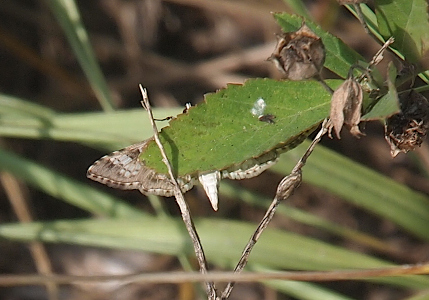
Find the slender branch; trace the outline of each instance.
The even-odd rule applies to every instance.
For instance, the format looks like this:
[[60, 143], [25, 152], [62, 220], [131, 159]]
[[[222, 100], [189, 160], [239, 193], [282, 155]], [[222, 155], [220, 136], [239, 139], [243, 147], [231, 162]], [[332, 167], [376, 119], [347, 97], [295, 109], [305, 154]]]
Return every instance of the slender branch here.
[[356, 11], [357, 15], [359, 21], [363, 27], [366, 33], [370, 35], [372, 34], [368, 27], [364, 17], [363, 13], [361, 9], [360, 4], [355, 4], [353, 5]]
[[[34, 220], [29, 207], [28, 198], [22, 184], [11, 174], [7, 172], [0, 172], [0, 181], [14, 211], [17, 217], [21, 223], [26, 223], [31, 222]], [[52, 264], [46, 249], [42, 243], [37, 241], [29, 243], [29, 251], [33, 258], [36, 267], [39, 273], [49, 275], [53, 273], [52, 269]], [[53, 283], [46, 283], [46, 287], [48, 294], [48, 300], [58, 300], [59, 290], [57, 285]]]
[[[241, 257], [234, 270], [234, 273], [240, 273], [246, 265], [251, 252], [254, 246], [259, 239], [262, 233], [266, 228], [272, 219], [279, 204], [291, 196], [296, 188], [299, 186], [302, 180], [302, 169], [306, 162], [306, 161], [313, 151], [315, 147], [320, 141], [323, 135], [327, 133], [330, 122], [325, 119], [320, 130], [304, 154], [294, 167], [290, 175], [284, 177], [278, 186], [276, 194], [270, 206], [267, 210], [265, 214], [243, 251]], [[227, 285], [223, 291], [221, 297], [222, 300], [227, 299], [230, 295], [234, 286], [235, 282], [231, 281]]]
[[212, 272], [202, 275], [196, 272], [169, 272], [119, 275], [83, 276], [50, 274], [52, 275], [29, 274], [25, 275], [7, 274], [0, 275], [0, 287], [11, 287], [37, 285], [44, 285], [50, 282], [61, 285], [63, 284], [84, 283], [101, 283], [105, 282], [118, 281], [122, 284], [155, 284], [170, 283], [177, 284], [182, 283], [211, 281], [226, 282], [233, 279], [237, 282], [254, 282], [266, 280], [286, 280], [314, 282], [346, 281], [371, 278], [396, 277], [408, 275], [420, 275], [429, 274], [429, 263], [421, 264], [404, 265], [380, 268], [353, 270], [313, 271], [291, 271], [259, 272], [247, 272], [240, 274], [229, 272]]
[[328, 131], [331, 124], [330, 120], [325, 119], [322, 124], [321, 128], [318, 133], [309, 146], [306, 151], [298, 162], [293, 169], [291, 173], [297, 172], [301, 170], [304, 166], [308, 158], [312, 153], [314, 150], [315, 146], [319, 143], [321, 139]]
[[[153, 115], [146, 90], [139, 84], [143, 99], [142, 104], [146, 111], [148, 112], [150, 121], [154, 132], [154, 137], [163, 157], [163, 161], [167, 167], [171, 180], [174, 186], [174, 194], [178, 205], [180, 209], [183, 220], [193, 243], [194, 249], [199, 265], [201, 274], [206, 274], [208, 271], [207, 263], [202, 245], [194, 224], [189, 209], [179, 185], [174, 175], [173, 170], [167, 156], [166, 155], [165, 150], [159, 138], [158, 130]], [[216, 291], [214, 283], [210, 281], [205, 282], [207, 295], [209, 300], [216, 300]]]
[[334, 91], [325, 81], [321, 76], [319, 73], [318, 75], [314, 76], [314, 79], [320, 83], [324, 87], [326, 91], [332, 95], [334, 92]]

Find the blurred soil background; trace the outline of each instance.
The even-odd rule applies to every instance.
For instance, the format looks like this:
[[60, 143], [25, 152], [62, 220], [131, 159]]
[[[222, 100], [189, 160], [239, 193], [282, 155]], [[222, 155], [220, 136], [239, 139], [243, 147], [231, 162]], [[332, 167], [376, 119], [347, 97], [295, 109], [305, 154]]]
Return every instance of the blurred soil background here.
[[[154, 107], [184, 107], [187, 102], [194, 104], [203, 101], [203, 95], [224, 87], [229, 83], [243, 83], [247, 78], [258, 77], [280, 78], [280, 74], [267, 59], [274, 48], [279, 28], [270, 12], [291, 12], [285, 0], [166, 0], [101, 0], [97, 1], [76, 1], [99, 62], [113, 94], [118, 108], [140, 107], [139, 82], [148, 89]], [[0, 92], [39, 103], [61, 112], [87, 112], [101, 109], [58, 23], [44, 1], [2, 0], [0, 6]], [[342, 201], [322, 190], [303, 184], [290, 201], [290, 205], [315, 213], [337, 223], [367, 232], [389, 242], [396, 251], [386, 258], [401, 263], [413, 263], [428, 260], [429, 247], [414, 239], [392, 224]], [[79, 275], [181, 270], [181, 266], [175, 258], [144, 253], [53, 245], [46, 245], [55, 272]], [[418, 155], [429, 163], [428, 150], [425, 144], [415, 154], [399, 156], [393, 160], [383, 136], [383, 125], [374, 121], [362, 129], [366, 135], [359, 140], [345, 133], [340, 141], [324, 139], [324, 144], [419, 191], [429, 194], [427, 178], [413, 160], [413, 156]], [[4, 138], [0, 142], [19, 154], [84, 182], [87, 167], [105, 153], [72, 143]], [[336, 35], [369, 60], [380, 46], [369, 38], [356, 20], [333, 0], [304, 1], [314, 20], [326, 30]], [[107, 284], [95, 286], [86, 285], [61, 287], [60, 299], [178, 299], [182, 300], [195, 299], [192, 285], [165, 285], [135, 286], [119, 289]], [[212, 211], [201, 188], [195, 188], [186, 195], [194, 217], [210, 216], [259, 222], [264, 212], [239, 202], [220, 199], [221, 210], [216, 213]], [[21, 188], [36, 220], [74, 219], [88, 217], [87, 213], [21, 184]], [[26, 244], [0, 241], [0, 273], [24, 274], [37, 272]], [[360, 282], [326, 283], [327, 286], [357, 299], [400, 299], [406, 296], [404, 292], [378, 285]], [[361, 247], [288, 219], [275, 218], [272, 225], [317, 238], [365, 253], [375, 254]], [[259, 284], [238, 284], [230, 299], [291, 299]], [[0, 300], [32, 300], [47, 299], [45, 287], [0, 288]], [[266, 172], [259, 177], [238, 183], [272, 197], [280, 177]], [[0, 187], [0, 223], [15, 222], [17, 218], [4, 189], [5, 181]], [[137, 192], [127, 192], [104, 188], [108, 192], [126, 199], [138, 209], [152, 211], [150, 204]], [[179, 214], [175, 202], [171, 198], [164, 200], [172, 214]], [[325, 78], [333, 76], [326, 72]], [[92, 183], [100, 189], [105, 187]]]

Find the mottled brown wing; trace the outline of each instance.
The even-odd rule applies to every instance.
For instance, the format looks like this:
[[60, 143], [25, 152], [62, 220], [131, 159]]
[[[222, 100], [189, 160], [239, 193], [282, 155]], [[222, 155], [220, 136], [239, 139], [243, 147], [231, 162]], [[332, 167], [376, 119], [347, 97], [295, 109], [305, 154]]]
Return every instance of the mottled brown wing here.
[[[145, 166], [143, 162], [139, 158], [140, 153], [142, 152], [147, 143], [153, 139], [152, 138], [112, 153], [103, 157], [90, 166], [87, 172], [87, 177], [93, 180], [114, 188], [125, 189], [123, 190], [137, 189], [144, 194], [151, 194], [170, 197], [174, 195], [173, 189], [173, 185], [167, 174], [160, 174]], [[178, 182], [183, 193], [192, 188], [195, 180], [189, 176], [178, 178]]]

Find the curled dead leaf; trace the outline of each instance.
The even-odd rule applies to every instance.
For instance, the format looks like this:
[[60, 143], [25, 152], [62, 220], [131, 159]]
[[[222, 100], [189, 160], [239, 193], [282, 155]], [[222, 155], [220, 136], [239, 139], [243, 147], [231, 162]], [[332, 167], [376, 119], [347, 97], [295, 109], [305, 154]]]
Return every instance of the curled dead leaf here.
[[362, 88], [355, 78], [349, 77], [342, 83], [340, 87], [335, 90], [332, 96], [330, 115], [330, 119], [332, 124], [330, 128], [330, 133], [333, 128], [338, 139], [340, 139], [340, 131], [345, 123], [350, 129], [351, 134], [358, 137], [362, 134], [359, 129], [358, 125], [361, 117], [361, 110], [363, 98], [363, 93]]

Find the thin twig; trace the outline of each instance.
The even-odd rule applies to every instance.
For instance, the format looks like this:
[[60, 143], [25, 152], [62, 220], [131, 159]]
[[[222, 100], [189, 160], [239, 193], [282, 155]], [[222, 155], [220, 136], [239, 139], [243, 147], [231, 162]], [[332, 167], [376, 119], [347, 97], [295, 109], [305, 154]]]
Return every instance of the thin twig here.
[[361, 9], [360, 4], [355, 4], [353, 5], [356, 11], [358, 18], [358, 19], [363, 27], [365, 32], [370, 35], [371, 35], [371, 33], [368, 27], [364, 17], [363, 13]]
[[383, 58], [383, 54], [390, 45], [394, 43], [395, 39], [392, 37], [390, 37], [382, 46], [376, 53], [373, 57], [368, 66], [367, 69], [371, 69], [372, 68], [380, 62]]
[[[391, 44], [394, 43], [394, 38], [390, 37], [374, 55], [373, 57], [366, 68], [363, 67], [358, 64], [355, 64], [351, 66], [349, 71], [348, 78], [351, 78], [353, 73], [354, 69], [361, 69], [362, 73], [357, 80], [357, 81], [361, 83], [364, 79], [365, 77], [370, 81], [374, 83], [374, 81], [371, 74], [372, 73], [372, 69], [382, 61], [384, 52], [388, 49]], [[377, 82], [376, 85], [378, 86]]]
[[331, 124], [330, 120], [325, 119], [322, 124], [321, 128], [318, 133], [309, 146], [306, 151], [298, 162], [295, 166], [292, 171], [292, 173], [300, 171], [304, 166], [308, 158], [312, 153], [315, 147], [320, 141], [323, 136], [327, 133]]
[[332, 95], [334, 92], [334, 91], [325, 81], [321, 76], [319, 73], [318, 75], [314, 76], [314, 79], [320, 83], [324, 87], [326, 91]]
[[[0, 181], [10, 201], [10, 203], [17, 217], [21, 223], [28, 223], [33, 221], [34, 219], [29, 208], [28, 201], [20, 183], [14, 176], [6, 172], [0, 172]], [[52, 264], [43, 243], [35, 241], [29, 244], [29, 249], [34, 261], [36, 267], [39, 273], [47, 276], [52, 275]], [[54, 283], [46, 283], [46, 286], [49, 300], [57, 300], [59, 297], [59, 287]]]
[[[292, 195], [294, 191], [300, 184], [302, 180], [302, 169], [306, 162], [306, 161], [313, 151], [315, 147], [320, 141], [324, 134], [326, 134], [328, 130], [330, 122], [325, 119], [320, 130], [304, 154], [294, 167], [290, 175], [284, 177], [278, 186], [276, 194], [270, 206], [267, 210], [265, 214], [243, 251], [241, 257], [234, 270], [234, 273], [240, 273], [246, 265], [250, 254], [254, 246], [272, 219], [279, 204]], [[235, 282], [231, 281], [227, 285], [222, 293], [221, 298], [222, 300], [227, 299], [231, 293], [234, 286]]]
[[93, 275], [83, 276], [52, 274], [51, 275], [29, 274], [25, 275], [7, 274], [0, 275], [0, 287], [9, 287], [43, 285], [51, 282], [60, 285], [64, 284], [69, 285], [75, 283], [101, 283], [115, 281], [120, 281], [124, 286], [128, 284], [157, 284], [170, 283], [174, 284], [209, 281], [226, 282], [233, 279], [238, 282], [255, 282], [267, 280], [287, 280], [313, 282], [347, 281], [354, 280], [373, 278], [396, 277], [410, 275], [420, 275], [429, 274], [429, 263], [419, 264], [421, 263], [386, 267], [380, 268], [339, 270], [327, 271], [295, 271], [255, 272], [247, 272], [240, 274], [229, 272], [210, 272], [203, 275], [196, 272], [175, 272], [145, 273], [121, 275], [103, 275], [95, 276]]
[[[139, 85], [143, 99], [142, 104], [148, 113], [149, 117], [154, 133], [154, 137], [162, 155], [163, 161], [167, 167], [170, 178], [174, 186], [174, 195], [181, 211], [181, 215], [193, 243], [194, 249], [199, 265], [201, 274], [206, 274], [208, 271], [207, 263], [201, 242], [192, 219], [189, 208], [184, 198], [183, 194], [175, 177], [170, 163], [166, 155], [165, 150], [159, 138], [158, 130], [154, 120], [146, 89]], [[205, 282], [207, 295], [209, 300], [216, 300], [216, 290], [213, 281], [209, 281]]]

